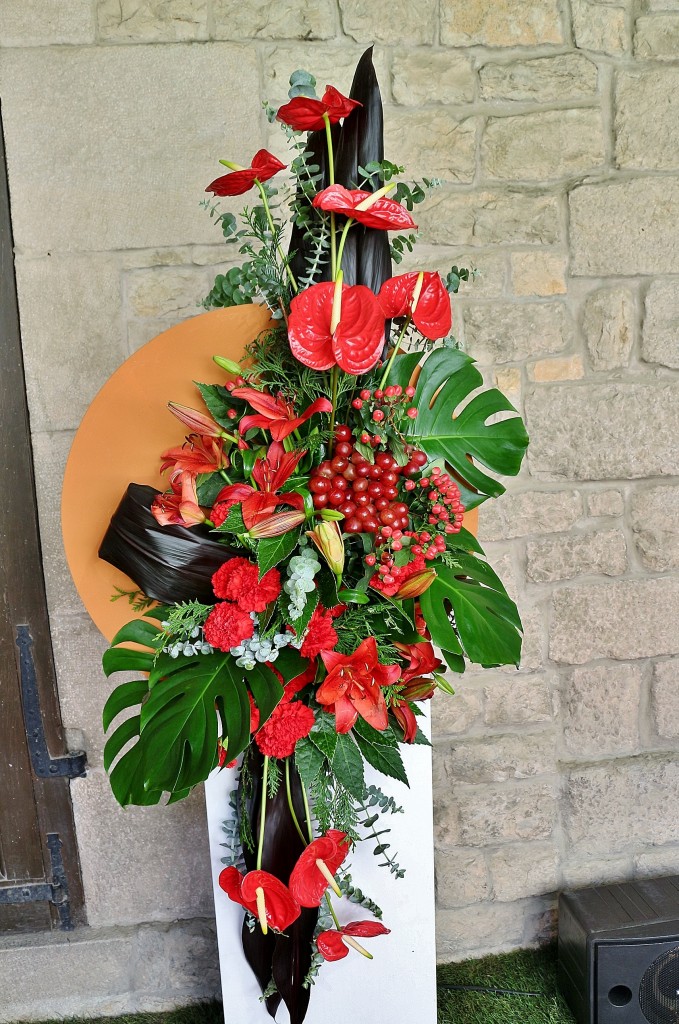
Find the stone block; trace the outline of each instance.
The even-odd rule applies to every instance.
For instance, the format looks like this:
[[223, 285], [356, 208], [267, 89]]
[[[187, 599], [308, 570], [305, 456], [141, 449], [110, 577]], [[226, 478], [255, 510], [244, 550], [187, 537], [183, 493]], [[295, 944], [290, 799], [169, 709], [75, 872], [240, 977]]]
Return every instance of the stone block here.
[[468, 848], [447, 849], [444, 853], [437, 853], [435, 860], [436, 882], [436, 899], [438, 907], [446, 908], [463, 907], [486, 900], [490, 895], [490, 882], [484, 858], [476, 851], [472, 851]]
[[558, 242], [560, 233], [558, 203], [554, 196], [533, 196], [516, 193], [505, 194], [486, 191], [466, 193], [452, 192], [443, 189], [436, 192], [418, 212], [418, 223], [422, 234], [433, 244], [468, 246], [503, 245], [517, 244], [528, 245], [550, 245]]
[[559, 887], [559, 874], [558, 855], [554, 845], [545, 843], [521, 843], [503, 847], [488, 853], [488, 864], [491, 875], [494, 899], [501, 902], [508, 902], [553, 892]]
[[603, 371], [628, 366], [633, 346], [635, 330], [635, 295], [630, 289], [623, 287], [611, 287], [596, 290], [588, 295], [583, 308], [583, 328], [592, 369], [596, 371]]
[[170, 325], [167, 320], [143, 319], [145, 320], [132, 320], [128, 322], [127, 327], [128, 350], [130, 354], [135, 352], [158, 335], [168, 329]]
[[556, 381], [581, 379], [584, 375], [584, 367], [582, 358], [579, 354], [570, 357], [556, 358], [540, 360], [528, 366], [528, 377], [530, 381], [542, 383]]
[[542, 44], [557, 44], [565, 42], [557, 4], [552, 0], [501, 0], [491, 8], [482, 0], [442, 0], [440, 13], [441, 21], [441, 41], [445, 46], [462, 47], [476, 45], [499, 47], [534, 46]]
[[203, 311], [200, 303], [211, 287], [210, 274], [199, 267], [172, 267], [170, 268], [156, 268], [128, 272], [125, 277], [125, 291], [130, 315], [139, 318], [168, 318], [173, 321], [193, 316]]
[[562, 383], [529, 389], [525, 401], [527, 426], [531, 441], [528, 451], [528, 463], [532, 475], [546, 479], [587, 480], [599, 481], [670, 476], [679, 474], [679, 448], [676, 443], [679, 430], [679, 390], [676, 384], [655, 382], [650, 384], [622, 383]]
[[482, 709], [482, 701], [480, 692], [461, 681], [459, 677], [450, 674], [447, 678], [456, 691], [454, 696], [443, 694], [436, 695], [432, 705], [432, 733], [435, 740], [442, 736], [448, 736], [466, 732], [480, 720]]
[[32, 429], [36, 431], [62, 431], [77, 428], [88, 406], [98, 390], [126, 356], [126, 347], [123, 334], [119, 272], [114, 258], [93, 254], [85, 256], [53, 256], [40, 259], [17, 258], [16, 268], [27, 390]]
[[565, 278], [567, 258], [562, 255], [543, 252], [539, 253], [521, 253], [511, 254], [511, 275], [513, 290], [516, 295], [523, 296], [549, 296], [559, 294], [565, 294], [567, 290]]
[[675, 814], [667, 813], [679, 797], [679, 766], [675, 763], [660, 763], [638, 758], [624, 764], [609, 763], [604, 766], [573, 772], [568, 779], [565, 800], [565, 824], [567, 836], [574, 852], [609, 855], [625, 851], [637, 853], [640, 835], [646, 843], [653, 846], [679, 842], [679, 822]]
[[493, 375], [493, 383], [517, 408], [520, 404], [521, 396], [521, 382], [522, 384], [521, 370], [517, 367], [511, 367], [496, 370]]
[[[261, 46], [263, 95], [275, 106], [288, 100], [289, 76], [295, 69], [305, 69], [314, 75], [317, 81], [317, 89], [322, 93], [327, 84], [332, 84], [348, 96], [356, 66], [365, 48], [361, 45], [352, 45], [348, 39], [342, 39], [337, 44], [329, 43], [321, 47], [312, 42], [279, 42]], [[386, 49], [378, 47], [373, 58], [379, 84], [384, 98], [388, 97], [390, 71]]]
[[597, 66], [582, 54], [568, 53], [550, 57], [543, 57], [525, 60], [515, 60], [505, 63], [488, 62], [479, 69], [481, 97], [486, 100], [514, 101], [524, 103], [533, 102], [543, 104], [550, 102], [561, 102], [566, 98], [575, 100], [586, 99], [597, 91]]
[[487, 673], [488, 684], [483, 688], [484, 702], [484, 723], [491, 727], [549, 722], [553, 716], [551, 689], [555, 681], [553, 677], [546, 673], [527, 674], [520, 672], [507, 675], [496, 673]]
[[[439, 910], [436, 915], [437, 937], [437, 957], [441, 963], [468, 959], [470, 955], [478, 956], [506, 951], [535, 944], [537, 934], [541, 933], [540, 920], [545, 909], [538, 900], [527, 900], [513, 903], [485, 902], [465, 908]], [[451, 1000], [452, 1006], [456, 1005], [454, 992], [442, 998]]]
[[630, 506], [630, 522], [637, 551], [645, 568], [656, 571], [663, 571], [679, 568], [679, 486], [656, 486], [634, 492]]
[[604, 163], [605, 156], [603, 127], [600, 113], [597, 109], [577, 108], [568, 110], [545, 111], [488, 119], [481, 143], [481, 157], [483, 173], [486, 178], [510, 181], [543, 181], [547, 179], [557, 180], [598, 168]]
[[576, 889], [596, 885], [602, 885], [628, 881], [632, 875], [632, 856], [604, 856], [600, 853], [588, 858], [586, 849], [576, 855], [569, 851], [569, 855], [562, 865], [563, 888]]
[[679, 262], [679, 235], [677, 213], [679, 206], [679, 178], [665, 176], [640, 178], [581, 186], [572, 190], [570, 194], [571, 275], [600, 276], [676, 273]]
[[446, 775], [456, 787], [458, 783], [476, 784], [481, 783], [504, 782], [511, 779], [524, 779], [555, 772], [556, 768], [554, 736], [551, 730], [537, 733], [523, 732], [519, 735], [488, 736], [455, 741], [445, 761]]
[[573, 342], [573, 324], [567, 308], [559, 301], [548, 303], [537, 303], [477, 305], [466, 305], [463, 311], [467, 351], [481, 364], [490, 365], [512, 362], [537, 355], [560, 352]]
[[393, 97], [397, 103], [407, 106], [416, 106], [440, 103], [451, 105], [474, 102], [476, 90], [476, 78], [469, 56], [463, 53], [427, 49], [421, 50], [408, 48], [394, 51], [391, 76]]
[[634, 877], [639, 878], [654, 878], [679, 874], [679, 847], [670, 847], [672, 846], [642, 853], [634, 857]]
[[576, 669], [565, 678], [562, 700], [564, 739], [566, 750], [575, 758], [583, 759], [598, 758], [606, 755], [619, 756], [639, 751], [639, 723], [643, 669], [636, 665], [618, 664], [591, 666]]
[[361, 44], [368, 45], [374, 42], [384, 44], [402, 44], [405, 29], [409, 42], [413, 45], [434, 43], [438, 5], [435, 0], [423, 0], [418, 6], [416, 18], [408, 0], [394, 0], [387, 11], [377, 17], [374, 9], [362, 0], [339, 0], [343, 31], [350, 37]]
[[617, 164], [623, 168], [640, 168], [654, 170], [672, 170], [679, 167], [679, 144], [675, 100], [679, 82], [679, 66], [644, 68], [618, 72], [616, 83], [616, 114], [615, 123]]
[[[470, 183], [474, 178], [477, 118], [458, 119], [445, 110], [434, 109], [413, 111], [397, 110], [385, 120], [385, 150], [403, 164], [412, 177], [437, 177], [447, 181]], [[419, 209], [414, 213], [414, 219], [418, 221]]]
[[482, 541], [506, 540], [522, 536], [567, 531], [582, 516], [582, 500], [577, 491], [525, 491], [505, 493], [499, 501], [488, 501], [480, 508], [479, 535]]
[[526, 546], [526, 574], [529, 580], [538, 583], [545, 583], [592, 574], [614, 576], [624, 573], [627, 568], [627, 554], [624, 534], [619, 530], [599, 530], [587, 532], [574, 532], [558, 537], [529, 541]]
[[654, 664], [651, 697], [651, 703], [654, 725], [657, 733], [661, 738], [676, 741], [679, 737], [679, 670], [676, 661], [665, 661]]
[[147, 993], [147, 999], [153, 992], [172, 1008], [178, 1003], [196, 999], [222, 999], [222, 994], [215, 926], [213, 921], [208, 919], [196, 919], [157, 925], [143, 924], [138, 931], [136, 943], [139, 952], [134, 962], [132, 982], [135, 990]]
[[679, 368], [679, 301], [676, 282], [671, 281], [653, 281], [646, 296], [641, 349], [642, 359], [649, 363], [656, 363], [674, 369]]
[[68, 4], [60, 0], [3, 0], [0, 10], [0, 47], [20, 47], [65, 44], [86, 44], [94, 42], [95, 31], [91, 0], [69, 0]]
[[95, 927], [132, 924], [139, 921], [163, 921], [212, 915], [213, 903], [208, 843], [202, 790], [196, 790], [192, 796], [170, 807], [120, 807], [113, 796], [106, 775], [97, 769], [72, 785], [72, 798], [89, 922]]
[[[336, 32], [336, 12], [334, 3], [329, 0], [314, 2], [310, 0], [293, 0], [272, 4], [265, 0], [251, 0], [246, 4], [233, 0], [213, 0], [214, 38], [231, 40], [262, 39], [272, 40], [285, 39], [296, 39], [305, 40], [334, 38]], [[296, 69], [292, 66], [287, 73], [291, 74]]]
[[[447, 851], [456, 847], [460, 840], [460, 811], [459, 806], [446, 781], [442, 770], [443, 758], [434, 750], [434, 791], [433, 808], [434, 830], [434, 845], [436, 850], [443, 850]], [[438, 788], [438, 782], [443, 783], [444, 789]], [[440, 780], [436, 777], [440, 775]]]
[[550, 784], [533, 780], [526, 780], [502, 785], [456, 786], [456, 796], [459, 813], [459, 845], [470, 846], [483, 846], [498, 842], [534, 839], [547, 839], [552, 833], [556, 809], [554, 793]]
[[679, 580], [668, 577], [658, 579], [626, 581], [596, 585], [592, 584], [573, 585], [557, 591], [553, 597], [553, 612], [550, 636], [550, 657], [556, 662], [578, 665], [600, 658], [613, 658], [617, 660], [630, 660], [661, 655], [679, 654], [679, 636], [675, 627], [679, 606]]
[[97, 0], [96, 9], [99, 40], [110, 42], [143, 42], [203, 40], [207, 38], [207, 0]]
[[[252, 47], [210, 42], [200, 46], [176, 44], [7, 51], [0, 67], [0, 85], [6, 134], [15, 244], [39, 252], [125, 249], [214, 242], [214, 222], [196, 206], [207, 184], [215, 175], [227, 136], [231, 156], [247, 157], [264, 142], [263, 128], [257, 132], [260, 88], [257, 55]], [[231, 74], [239, 76], [237, 94], [229, 83]]]
[[627, 42], [624, 7], [612, 7], [590, 2], [586, 0], [573, 0], [571, 7], [573, 22], [573, 30], [576, 46], [581, 49], [612, 55], [624, 52], [627, 47]]
[[634, 48], [635, 56], [646, 58], [650, 57], [662, 60], [675, 60], [679, 51], [679, 18], [676, 14], [661, 14], [639, 17], [636, 21], [635, 25]]
[[595, 517], [600, 517], [621, 516], [624, 510], [624, 498], [620, 491], [614, 490], [606, 490], [592, 493], [587, 496], [587, 510], [589, 515]]

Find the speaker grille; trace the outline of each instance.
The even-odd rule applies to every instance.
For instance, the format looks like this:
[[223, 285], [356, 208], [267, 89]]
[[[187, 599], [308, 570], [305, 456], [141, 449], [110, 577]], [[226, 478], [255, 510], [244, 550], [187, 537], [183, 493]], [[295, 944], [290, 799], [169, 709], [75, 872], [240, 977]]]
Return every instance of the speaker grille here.
[[644, 974], [640, 985], [639, 998], [642, 1012], [649, 1024], [679, 1024], [679, 945], [657, 958], [648, 968]]

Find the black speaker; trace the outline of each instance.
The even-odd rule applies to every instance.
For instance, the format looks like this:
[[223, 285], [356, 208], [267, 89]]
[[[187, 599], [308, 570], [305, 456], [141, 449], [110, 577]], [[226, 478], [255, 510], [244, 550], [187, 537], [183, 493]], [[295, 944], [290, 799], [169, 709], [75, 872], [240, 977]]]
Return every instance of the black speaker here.
[[559, 986], [579, 1024], [679, 1024], [679, 876], [597, 887], [563, 894], [559, 898], [558, 942], [559, 946], [558, 969]]

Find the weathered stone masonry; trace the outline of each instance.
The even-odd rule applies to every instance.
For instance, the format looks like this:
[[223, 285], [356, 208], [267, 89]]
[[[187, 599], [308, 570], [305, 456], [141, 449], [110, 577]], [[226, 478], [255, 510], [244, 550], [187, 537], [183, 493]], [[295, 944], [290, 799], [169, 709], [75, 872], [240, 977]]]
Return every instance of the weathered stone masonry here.
[[[480, 529], [490, 557], [520, 605], [526, 632], [523, 669], [468, 673], [455, 699], [435, 701], [435, 767], [439, 955], [446, 960], [545, 940], [553, 930], [554, 892], [562, 887], [678, 870], [679, 631], [679, 115], [679, 6], [676, 0], [422, 0], [415, 9], [408, 0], [250, 0], [4, 0], [0, 7], [0, 89], [10, 173], [20, 303], [49, 600], [64, 719], [74, 746], [85, 745], [92, 768], [72, 788], [90, 925], [69, 944], [58, 938], [0, 943], [0, 1018], [103, 1012], [163, 1006], [217, 991], [207, 854], [200, 794], [170, 810], [116, 808], [101, 766], [100, 708], [107, 692], [98, 663], [104, 645], [82, 609], [64, 564], [56, 509], [63, 466], [74, 431], [97, 388], [130, 352], [178, 319], [190, 316], [229, 254], [198, 202], [220, 156], [241, 159], [272, 140], [259, 99], [283, 100], [289, 72], [302, 66], [345, 89], [361, 48], [373, 41], [386, 108], [388, 154], [417, 175], [437, 173], [446, 183], [419, 213], [425, 266], [473, 265], [480, 273], [455, 304], [458, 337], [525, 415], [533, 441], [525, 469], [504, 500], [484, 507]], [[168, 991], [168, 964], [177, 973]]]

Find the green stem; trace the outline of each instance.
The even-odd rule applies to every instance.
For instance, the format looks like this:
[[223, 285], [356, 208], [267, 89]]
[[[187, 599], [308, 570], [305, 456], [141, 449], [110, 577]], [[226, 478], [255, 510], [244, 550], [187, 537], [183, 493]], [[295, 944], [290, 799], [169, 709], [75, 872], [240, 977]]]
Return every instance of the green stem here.
[[400, 333], [395, 346], [390, 357], [384, 372], [379, 388], [383, 389], [391, 368], [400, 346], [406, 331], [412, 320], [411, 316], [408, 316]]
[[331, 915], [334, 921], [336, 927], [338, 931], [341, 931], [341, 927], [338, 919], [336, 915], [328, 892], [326, 890], [325, 896], [326, 902]]
[[221, 469], [219, 472], [223, 479], [230, 485], [233, 483], [224, 469]]
[[268, 797], [268, 778], [269, 756], [264, 756], [261, 803], [261, 807], [258, 848], [257, 855], [257, 870], [261, 870], [265, 827], [266, 815], [266, 805]]
[[339, 366], [335, 365], [331, 370], [332, 406], [330, 424], [329, 453], [329, 457], [332, 458], [334, 443], [334, 432], [336, 416], [338, 382]]
[[345, 224], [340, 240], [336, 260], [335, 274], [333, 276], [333, 280], [336, 280], [337, 274], [341, 271], [343, 252], [348, 231], [351, 226], [355, 221], [350, 217]]
[[[276, 230], [269, 207], [268, 200], [265, 190], [259, 180], [254, 179], [261, 196], [267, 219], [272, 235], [273, 240], [276, 236]], [[277, 243], [277, 251], [283, 265], [287, 274], [294, 292], [298, 293], [298, 286], [281, 246]]]
[[288, 805], [294, 825], [302, 841], [306, 845], [308, 845], [303, 833], [293, 805], [290, 776], [290, 758], [288, 757], [285, 764], [286, 792]]
[[310, 810], [309, 803], [305, 787], [302, 785], [302, 793], [305, 811], [307, 827], [309, 838], [309, 842], [311, 842], [313, 838], [313, 829]]
[[[328, 164], [329, 186], [335, 185], [334, 156], [330, 121], [327, 113], [324, 113], [323, 117], [325, 124], [328, 159]], [[336, 229], [335, 212], [331, 212], [330, 216], [331, 248], [331, 276], [334, 281], [337, 273]]]

